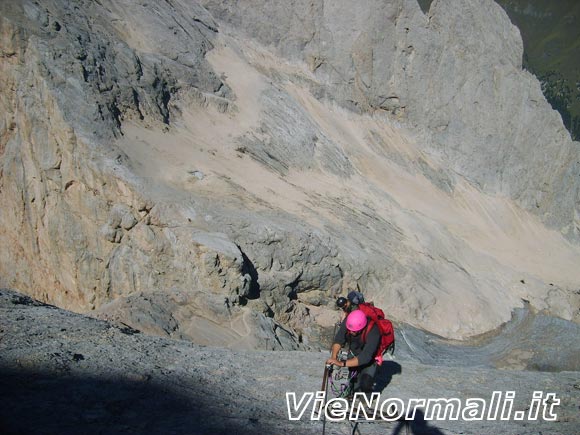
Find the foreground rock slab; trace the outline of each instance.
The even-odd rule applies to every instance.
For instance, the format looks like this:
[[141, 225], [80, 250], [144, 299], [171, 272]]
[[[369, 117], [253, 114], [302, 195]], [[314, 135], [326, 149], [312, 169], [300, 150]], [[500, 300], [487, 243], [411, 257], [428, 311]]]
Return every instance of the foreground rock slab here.
[[[310, 407], [300, 421], [289, 421], [285, 392], [294, 392], [299, 397], [320, 387], [325, 354], [314, 352], [237, 351], [196, 345], [188, 342], [148, 336], [131, 329], [58, 309], [8, 290], [0, 290], [0, 404], [0, 425], [3, 433], [77, 434], [116, 433], [203, 434], [317, 434], [322, 432], [322, 423], [309, 421]], [[385, 363], [379, 378], [379, 388], [384, 387], [381, 399], [396, 398], [406, 401], [411, 398], [460, 398], [479, 397], [488, 400], [494, 391], [516, 391], [513, 411], [524, 411], [535, 390], [556, 394], [561, 404], [553, 408], [558, 417], [556, 422], [541, 421], [423, 421], [419, 415], [406, 427], [398, 422], [364, 422], [359, 425], [360, 434], [411, 433], [420, 434], [575, 434], [580, 422], [578, 408], [580, 397], [578, 372], [547, 373], [488, 369], [484, 368], [431, 366], [415, 362], [413, 356], [404, 351], [399, 359]], [[351, 433], [352, 427], [348, 422], [327, 423], [327, 433], [342, 434]]]

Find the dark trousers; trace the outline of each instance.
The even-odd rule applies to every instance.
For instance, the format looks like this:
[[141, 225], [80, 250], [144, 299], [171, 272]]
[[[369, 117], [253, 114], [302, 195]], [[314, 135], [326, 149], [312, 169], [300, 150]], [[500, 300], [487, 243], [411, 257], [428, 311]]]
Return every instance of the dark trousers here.
[[372, 362], [364, 366], [358, 368], [359, 372], [354, 385], [354, 391], [357, 392], [372, 393], [374, 384], [374, 380], [377, 370], [377, 365], [375, 360], [373, 358]]

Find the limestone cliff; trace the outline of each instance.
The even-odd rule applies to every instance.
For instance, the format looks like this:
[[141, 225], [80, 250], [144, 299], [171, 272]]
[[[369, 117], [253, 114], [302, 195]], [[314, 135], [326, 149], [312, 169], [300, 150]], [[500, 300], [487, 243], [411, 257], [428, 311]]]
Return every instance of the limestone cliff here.
[[416, 0], [362, 1], [355, 8], [346, 0], [328, 2], [323, 0], [266, 1], [236, 2], [220, 0], [202, 0], [202, 4], [215, 16], [286, 57], [307, 64], [317, 80], [316, 94], [334, 99], [352, 110], [366, 112], [387, 111], [425, 133], [416, 144], [450, 171], [456, 172], [485, 192], [508, 196], [548, 224], [574, 238], [578, 237], [577, 205], [580, 167], [577, 143], [571, 140], [558, 113], [552, 110], [543, 96], [537, 79], [522, 68], [523, 45], [519, 32], [502, 9], [491, 0], [456, 0], [434, 1], [425, 15]]
[[578, 173], [576, 151], [555, 113], [549, 109], [534, 78], [520, 69], [521, 41], [504, 14], [490, 2], [435, 2], [426, 16], [413, 1], [367, 2], [353, 15], [342, 2], [197, 2], [184, 0], [159, 3], [43, 0], [0, 4], [0, 200], [1, 280], [7, 285], [60, 306], [123, 322], [143, 331], [231, 347], [289, 349], [318, 345], [337, 317], [332, 300], [341, 292], [357, 286], [393, 317], [451, 337], [461, 337], [486, 331], [509, 319], [511, 311], [525, 299], [535, 306], [567, 319], [578, 318], [580, 249], [574, 242]]

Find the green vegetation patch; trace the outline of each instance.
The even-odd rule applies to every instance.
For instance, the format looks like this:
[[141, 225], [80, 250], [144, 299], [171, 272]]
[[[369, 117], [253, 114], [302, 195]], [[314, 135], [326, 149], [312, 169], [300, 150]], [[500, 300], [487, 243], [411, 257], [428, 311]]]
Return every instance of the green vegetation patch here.
[[524, 45], [524, 53], [523, 66], [538, 77], [542, 85], [543, 93], [554, 109], [561, 114], [564, 124], [574, 140], [580, 140], [580, 2], [576, 0], [496, 0], [505, 10], [513, 23], [520, 29]]

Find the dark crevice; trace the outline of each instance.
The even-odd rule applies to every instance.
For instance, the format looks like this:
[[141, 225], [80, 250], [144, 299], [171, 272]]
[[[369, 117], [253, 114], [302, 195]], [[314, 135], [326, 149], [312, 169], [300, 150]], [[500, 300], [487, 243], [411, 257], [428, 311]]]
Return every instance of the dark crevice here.
[[136, 89], [133, 88], [132, 90], [133, 100], [135, 107], [139, 115], [140, 120], [144, 120], [144, 116], [140, 108], [140, 102], [139, 95]]
[[169, 102], [171, 98], [171, 92], [165, 87], [164, 87], [161, 94], [161, 101], [162, 105], [161, 108], [162, 108], [161, 113], [163, 117], [163, 122], [168, 125], [169, 125], [170, 121], [170, 114], [168, 106]]
[[162, 117], [164, 123], [168, 125], [170, 124], [170, 117], [169, 104], [172, 94], [176, 90], [172, 87], [170, 88], [166, 80], [161, 80], [157, 75], [153, 83], [153, 87], [158, 93], [158, 100], [157, 105], [159, 109], [159, 112]]
[[88, 82], [89, 73], [83, 64], [82, 66], [81, 64], [82, 70], [83, 78], [85, 82]]
[[141, 61], [139, 57], [135, 55], [135, 68], [137, 76], [137, 81], [138, 81], [142, 78], [143, 74], [143, 67]]
[[258, 273], [254, 265], [244, 252], [243, 252], [239, 246], [238, 247], [242, 255], [243, 261], [242, 274], [248, 274], [251, 278], [250, 288], [246, 298], [251, 300], [260, 298], [260, 291], [259, 277]]
[[300, 282], [301, 277], [302, 275], [302, 271], [292, 282], [286, 285], [286, 289], [290, 289], [289, 290], [287, 295], [290, 300], [296, 300], [298, 299], [297, 294], [297, 288]]
[[207, 23], [195, 17], [193, 17], [192, 20], [197, 23], [198, 23], [215, 33], [218, 33], [218, 29], [216, 27], [208, 25]]
[[122, 113], [119, 108], [116, 100], [113, 101], [113, 102], [108, 105], [108, 109], [110, 112], [117, 128], [121, 134], [123, 134], [121, 130], [122, 124]]
[[104, 122], [105, 119], [102, 108], [102, 105], [100, 104], [96, 105], [98, 106], [98, 112], [101, 118], [101, 120], [103, 120]]
[[433, 1], [434, 0], [417, 0], [420, 7], [423, 13], [426, 15], [429, 13], [430, 7]]

